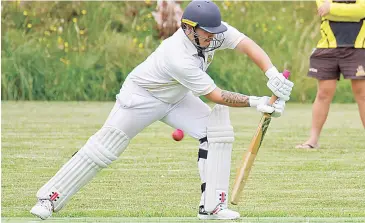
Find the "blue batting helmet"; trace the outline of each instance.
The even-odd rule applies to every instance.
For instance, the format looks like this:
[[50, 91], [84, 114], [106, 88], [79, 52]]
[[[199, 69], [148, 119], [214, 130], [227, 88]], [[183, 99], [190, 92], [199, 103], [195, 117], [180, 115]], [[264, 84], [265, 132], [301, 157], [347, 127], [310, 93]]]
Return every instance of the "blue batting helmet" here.
[[189, 3], [187, 7], [186, 7], [182, 16], [182, 23], [190, 25], [193, 27], [198, 27], [208, 32], [213, 34], [217, 34], [225, 32], [228, 28], [223, 24], [221, 22], [221, 15], [220, 11], [218, 7], [215, 3], [205, 0], [207, 1], [193, 1]]

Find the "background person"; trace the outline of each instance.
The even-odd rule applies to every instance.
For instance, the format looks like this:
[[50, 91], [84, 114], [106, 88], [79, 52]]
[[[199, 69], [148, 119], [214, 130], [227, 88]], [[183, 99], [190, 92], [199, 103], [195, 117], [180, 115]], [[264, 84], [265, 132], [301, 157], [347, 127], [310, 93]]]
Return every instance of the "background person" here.
[[320, 147], [318, 143], [320, 134], [327, 117], [332, 99], [335, 93], [337, 81], [338, 81], [342, 72], [344, 79], [350, 79], [354, 96], [357, 103], [362, 123], [365, 129], [365, 22], [365, 0], [335, 1], [331, 2], [327, 0], [325, 1], [317, 0], [318, 13], [322, 18], [321, 27], [320, 31], [322, 36], [315, 50], [310, 57], [310, 66], [308, 76], [316, 78], [318, 82], [317, 94], [312, 109], [312, 124], [309, 138], [302, 144], [297, 145], [296, 148], [302, 148], [307, 149]]

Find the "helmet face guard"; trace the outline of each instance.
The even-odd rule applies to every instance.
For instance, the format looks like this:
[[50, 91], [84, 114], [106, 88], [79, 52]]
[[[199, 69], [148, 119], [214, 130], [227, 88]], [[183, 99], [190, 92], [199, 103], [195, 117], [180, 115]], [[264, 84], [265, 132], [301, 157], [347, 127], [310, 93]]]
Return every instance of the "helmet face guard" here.
[[[209, 46], [205, 47], [197, 46], [199, 45], [192, 43], [196, 46], [194, 47], [200, 48], [202, 52], [207, 52], [212, 51], [219, 48], [223, 43], [225, 39], [224, 37], [224, 33], [218, 33], [220, 34], [215, 34], [213, 38], [208, 38], [210, 39], [210, 43]], [[195, 38], [199, 38], [198, 34], [195, 31], [194, 36]], [[201, 39], [203, 38], [201, 37], [200, 37]]]
[[[202, 52], [207, 52], [212, 51], [219, 48], [223, 43], [225, 39], [224, 37], [224, 33], [219, 33], [214, 35], [214, 37], [210, 38], [205, 38], [201, 36], [196, 32], [196, 28], [193, 27], [192, 32], [193, 32], [194, 40], [196, 41], [191, 41], [193, 44], [197, 49], [198, 50]], [[210, 44], [208, 46], [204, 47], [200, 45], [200, 40], [204, 41], [209, 40]], [[186, 26], [183, 26], [183, 30], [186, 30]], [[189, 35], [190, 33], [186, 34]]]

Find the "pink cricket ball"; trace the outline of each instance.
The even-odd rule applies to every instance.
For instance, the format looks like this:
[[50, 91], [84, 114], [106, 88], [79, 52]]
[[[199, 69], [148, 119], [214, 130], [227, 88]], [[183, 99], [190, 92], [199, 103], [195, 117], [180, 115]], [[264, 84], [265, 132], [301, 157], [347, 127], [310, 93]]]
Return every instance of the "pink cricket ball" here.
[[172, 133], [172, 137], [175, 141], [179, 141], [182, 140], [184, 136], [184, 132], [182, 130], [178, 129], [177, 129]]

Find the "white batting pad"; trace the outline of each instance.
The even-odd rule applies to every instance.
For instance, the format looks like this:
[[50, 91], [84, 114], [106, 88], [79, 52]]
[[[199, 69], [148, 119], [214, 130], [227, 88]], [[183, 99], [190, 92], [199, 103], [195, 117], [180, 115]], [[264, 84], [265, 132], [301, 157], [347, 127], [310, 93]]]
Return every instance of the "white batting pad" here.
[[216, 105], [213, 109], [209, 119], [207, 128], [208, 148], [207, 164], [205, 166], [206, 185], [204, 209], [208, 212], [213, 212], [219, 204], [220, 205], [227, 207], [230, 172], [231, 158], [232, 144], [234, 140], [234, 135], [233, 128], [231, 125], [229, 115], [229, 107], [221, 105]]
[[129, 139], [125, 133], [117, 129], [110, 127], [104, 127], [92, 136], [91, 136], [85, 145], [60, 169], [53, 178], [50, 179], [37, 193], [37, 197], [40, 199], [48, 199], [52, 201], [54, 205], [54, 212], [59, 211], [71, 197], [92, 179], [101, 169], [106, 167], [119, 157], [119, 156], [129, 144]]

